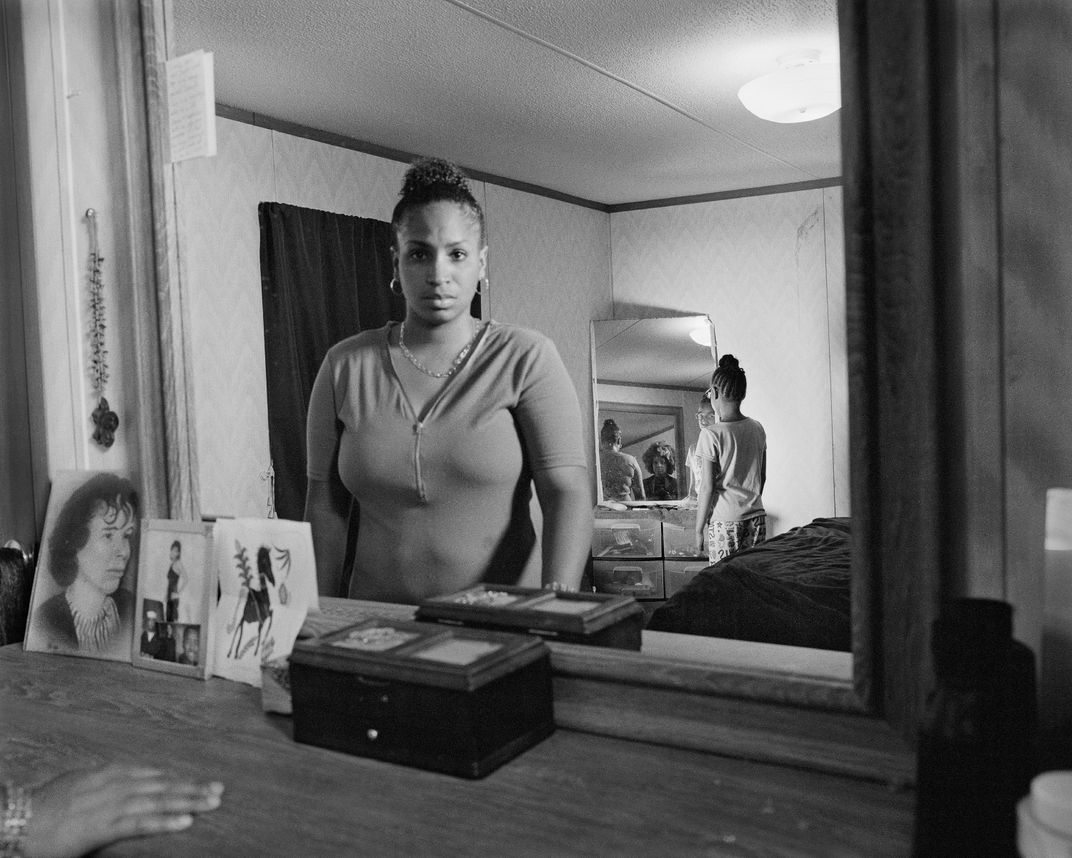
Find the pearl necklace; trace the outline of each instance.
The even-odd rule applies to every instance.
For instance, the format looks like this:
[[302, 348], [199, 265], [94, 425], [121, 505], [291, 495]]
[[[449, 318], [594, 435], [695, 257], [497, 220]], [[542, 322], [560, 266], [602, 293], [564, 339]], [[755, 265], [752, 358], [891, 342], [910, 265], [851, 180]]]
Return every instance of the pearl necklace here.
[[405, 325], [403, 321], [400, 326], [399, 337], [399, 346], [402, 353], [413, 366], [424, 374], [437, 379], [446, 379], [454, 375], [471, 350], [480, 331], [479, 326], [469, 341], [461, 350], [453, 360], [450, 367], [445, 372], [435, 372], [425, 367], [407, 347], [404, 341]]

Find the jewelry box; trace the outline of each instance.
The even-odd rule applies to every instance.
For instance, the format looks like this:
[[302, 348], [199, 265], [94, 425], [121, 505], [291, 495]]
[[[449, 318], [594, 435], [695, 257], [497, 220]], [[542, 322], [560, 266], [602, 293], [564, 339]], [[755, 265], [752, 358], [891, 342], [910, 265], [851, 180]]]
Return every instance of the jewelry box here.
[[533, 634], [549, 640], [635, 650], [640, 651], [644, 610], [634, 598], [620, 595], [570, 592], [511, 586], [481, 584], [459, 592], [422, 601], [416, 612], [417, 620], [474, 628], [482, 628]]
[[531, 636], [375, 618], [294, 645], [289, 667], [295, 741], [468, 778], [481, 778], [554, 732], [550, 654], [542, 640]]

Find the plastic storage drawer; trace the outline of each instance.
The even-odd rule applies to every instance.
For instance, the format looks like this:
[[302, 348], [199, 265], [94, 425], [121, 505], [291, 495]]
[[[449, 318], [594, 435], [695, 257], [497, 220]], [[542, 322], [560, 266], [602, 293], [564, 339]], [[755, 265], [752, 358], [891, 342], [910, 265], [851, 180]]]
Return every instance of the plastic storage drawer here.
[[662, 559], [647, 560], [643, 559], [623, 558], [619, 559], [593, 559], [593, 581], [596, 592], [630, 596], [640, 600], [665, 598], [663, 563]]
[[662, 533], [661, 522], [657, 519], [644, 518], [628, 519], [601, 519], [597, 518], [594, 523], [592, 546], [592, 556], [597, 560], [601, 558], [612, 559], [627, 557], [662, 557]]
[[668, 599], [683, 587], [699, 572], [709, 566], [709, 560], [705, 559], [681, 560], [664, 560], [665, 574], [665, 590]]
[[695, 537], [694, 527], [691, 523], [687, 524], [663, 521], [662, 525], [663, 545], [663, 554], [666, 559], [680, 558], [685, 559], [706, 559], [706, 555], [697, 553], [694, 543]]

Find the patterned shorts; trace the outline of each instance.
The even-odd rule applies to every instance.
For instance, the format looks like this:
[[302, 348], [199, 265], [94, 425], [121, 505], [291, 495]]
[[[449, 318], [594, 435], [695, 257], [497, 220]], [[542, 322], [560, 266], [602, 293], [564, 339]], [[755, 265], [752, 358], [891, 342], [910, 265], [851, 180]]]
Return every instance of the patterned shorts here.
[[765, 515], [759, 515], [743, 521], [715, 521], [709, 524], [707, 530], [707, 546], [709, 562], [713, 564], [739, 550], [754, 546], [766, 539], [766, 522]]

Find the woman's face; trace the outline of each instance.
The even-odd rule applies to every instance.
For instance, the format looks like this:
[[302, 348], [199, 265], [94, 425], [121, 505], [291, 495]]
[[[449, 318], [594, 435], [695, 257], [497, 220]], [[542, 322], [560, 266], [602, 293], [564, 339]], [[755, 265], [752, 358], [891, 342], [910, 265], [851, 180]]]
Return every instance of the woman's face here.
[[131, 555], [131, 541], [136, 527], [132, 513], [128, 508], [117, 511], [101, 502], [94, 512], [89, 524], [89, 537], [87, 543], [77, 552], [78, 576], [105, 595], [109, 595], [117, 589], [124, 574]]
[[663, 476], [667, 471], [667, 465], [665, 459], [660, 456], [655, 456], [652, 460], [652, 473], [656, 476]]
[[697, 420], [699, 428], [703, 428], [711, 424], [714, 420], [715, 415], [712, 406], [708, 403], [703, 403], [698, 409], [696, 413]]
[[170, 549], [170, 557], [172, 561], [178, 560], [180, 556], [180, 548], [177, 546], [172, 546]]
[[397, 232], [397, 249], [394, 253], [395, 273], [399, 280], [407, 303], [407, 320], [415, 318], [430, 326], [446, 324], [462, 316], [468, 317], [470, 304], [477, 289], [479, 281], [485, 274], [487, 248], [481, 242], [479, 223], [465, 208], [455, 202], [433, 202], [411, 210], [402, 221]]

